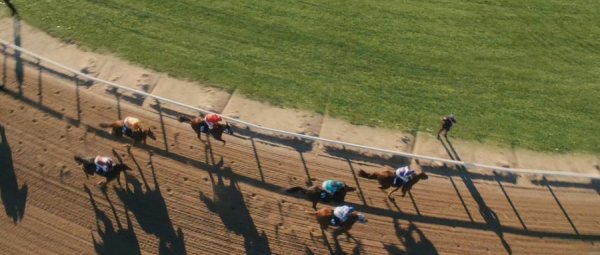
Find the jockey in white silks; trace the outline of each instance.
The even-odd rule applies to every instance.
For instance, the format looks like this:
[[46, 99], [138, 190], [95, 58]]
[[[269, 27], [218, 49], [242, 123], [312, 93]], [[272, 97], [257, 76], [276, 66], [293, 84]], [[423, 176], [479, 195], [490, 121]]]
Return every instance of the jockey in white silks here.
[[102, 174], [107, 174], [112, 168], [115, 164], [112, 158], [108, 157], [101, 156], [97, 156], [96, 158], [95, 156], [94, 162], [96, 166], [96, 172]]
[[331, 180], [327, 180], [322, 183], [321, 187], [325, 192], [331, 196], [332, 196], [337, 192], [341, 190], [345, 185], [343, 182], [329, 179]]
[[408, 167], [408, 166], [397, 168], [395, 172], [396, 176], [393, 181], [392, 185], [395, 187], [399, 187], [409, 182], [416, 174], [416, 172]]
[[132, 131], [132, 132], [139, 128], [138, 126], [139, 120], [139, 119], [132, 117], [126, 117], [123, 121], [124, 124], [123, 129], [123, 133], [125, 133], [128, 129]]
[[[344, 205], [334, 208], [333, 215], [331, 222], [332, 225], [337, 226], [338, 226], [347, 221], [348, 219], [355, 210], [355, 208], [350, 206]], [[359, 213], [358, 216], [358, 222], [360, 223], [364, 223], [367, 221], [365, 216], [364, 215]]]

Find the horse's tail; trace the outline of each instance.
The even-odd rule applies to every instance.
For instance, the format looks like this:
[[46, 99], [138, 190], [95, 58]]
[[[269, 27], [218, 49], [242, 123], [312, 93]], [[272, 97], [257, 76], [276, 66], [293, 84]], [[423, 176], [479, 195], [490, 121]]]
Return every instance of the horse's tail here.
[[89, 163], [88, 160], [80, 156], [76, 156], [78, 155], [74, 156], [74, 160], [79, 164], [82, 164]]
[[188, 117], [181, 115], [180, 115], [178, 119], [180, 123], [181, 122], [191, 123], [192, 120]]
[[98, 125], [102, 128], [107, 128], [112, 127], [112, 123], [101, 123]]
[[377, 179], [378, 177], [377, 173], [376, 172], [374, 173], [368, 173], [361, 169], [360, 169], [358, 173], [359, 176], [364, 178], [371, 179]]
[[285, 190], [288, 193], [295, 193], [300, 191], [301, 192], [304, 194], [306, 194], [307, 189], [299, 186], [297, 186], [295, 187], [289, 188]]

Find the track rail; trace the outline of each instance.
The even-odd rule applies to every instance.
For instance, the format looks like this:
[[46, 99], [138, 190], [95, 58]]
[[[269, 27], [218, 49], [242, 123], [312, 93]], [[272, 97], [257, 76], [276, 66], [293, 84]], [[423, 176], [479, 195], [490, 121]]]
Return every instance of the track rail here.
[[[368, 146], [350, 143], [312, 136], [295, 133], [261, 126], [223, 115], [224, 119], [230, 122], [243, 125], [253, 129], [266, 131], [298, 138], [325, 143], [345, 146], [373, 151], [386, 153], [415, 159], [428, 160], [450, 164], [459, 165], [468, 168], [478, 168], [495, 172], [506, 172], [520, 174], [526, 174], [548, 176], [555, 176], [596, 179], [600, 179], [600, 175], [566, 172], [535, 169], [511, 168], [487, 165], [473, 162], [467, 162], [447, 159], [404, 152], [390, 150]], [[204, 113], [214, 113], [210, 111], [192, 106], [173, 100], [134, 89], [112, 82], [104, 80], [79, 72], [79, 71], [52, 60], [41, 56], [33, 52], [0, 39], [0, 43], [5, 47], [11, 48], [18, 52], [29, 55], [41, 61], [43, 61], [70, 72], [76, 77], [80, 77], [113, 87], [138, 94], [164, 102]]]

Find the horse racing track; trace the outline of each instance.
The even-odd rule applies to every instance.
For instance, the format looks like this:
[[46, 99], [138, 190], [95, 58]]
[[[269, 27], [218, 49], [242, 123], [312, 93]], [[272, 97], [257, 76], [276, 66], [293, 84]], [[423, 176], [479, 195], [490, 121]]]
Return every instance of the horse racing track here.
[[[187, 254], [316, 254], [339, 253], [392, 254], [595, 254], [600, 252], [600, 191], [598, 182], [582, 179], [549, 179], [523, 176], [482, 174], [459, 169], [424, 167], [430, 177], [415, 186], [410, 194], [403, 198], [397, 195], [395, 202], [389, 201], [373, 180], [358, 178], [358, 170], [378, 171], [382, 166], [368, 160], [361, 161], [349, 154], [329, 155], [300, 142], [262, 141], [252, 135], [235, 137], [226, 135], [227, 145], [201, 143], [187, 124], [180, 123], [159, 107], [139, 107], [108, 95], [97, 85], [86, 87], [49, 69], [21, 63], [24, 74], [15, 71], [14, 64], [3, 66], [2, 78], [6, 85], [0, 92], [0, 182], [2, 205], [6, 213], [0, 217], [0, 248], [3, 254]], [[312, 210], [310, 202], [284, 192], [284, 188], [306, 185], [307, 180], [321, 181], [328, 178], [340, 179], [359, 190], [347, 195], [347, 203], [366, 215], [369, 221], [365, 224], [356, 224], [350, 232], [351, 236], [341, 235], [334, 239], [330, 231], [321, 232], [318, 223], [304, 211]], [[86, 176], [73, 160], [73, 155], [110, 155], [114, 147], [133, 170], [102, 188], [96, 184], [101, 179], [96, 176]], [[108, 130], [100, 128], [99, 123], [120, 119], [126, 116], [137, 116], [147, 125], [156, 127], [157, 140], [133, 148], [130, 156], [122, 145], [130, 140], [111, 136]]]

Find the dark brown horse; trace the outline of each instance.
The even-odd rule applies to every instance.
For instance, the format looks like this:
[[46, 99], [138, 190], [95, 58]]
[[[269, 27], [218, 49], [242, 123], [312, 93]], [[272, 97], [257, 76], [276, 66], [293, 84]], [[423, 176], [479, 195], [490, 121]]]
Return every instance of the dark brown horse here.
[[396, 176], [395, 172], [390, 170], [385, 170], [378, 172], [372, 173], [368, 173], [361, 169], [360, 168], [358, 175], [361, 177], [369, 179], [377, 179], [380, 185], [379, 189], [387, 189], [393, 186], [395, 189], [391, 190], [387, 195], [389, 199], [393, 201], [395, 199], [390, 195], [402, 187], [402, 195], [404, 198], [406, 194], [420, 179], [425, 180], [429, 178], [426, 173], [422, 172], [412, 177], [407, 183], [399, 185], [394, 185], [394, 180]]
[[[327, 230], [332, 224], [332, 220], [334, 216], [334, 209], [330, 207], [325, 207], [313, 212], [306, 212], [309, 214], [315, 216], [318, 222], [323, 230]], [[359, 222], [360, 216], [361, 214], [355, 211], [351, 213], [346, 221], [342, 222], [334, 232], [334, 237], [342, 233], [347, 233], [353, 226], [357, 222]], [[366, 222], [366, 218], [362, 222]]]
[[103, 185], [111, 180], [115, 179], [120, 180], [120, 173], [131, 169], [130, 167], [123, 163], [122, 159], [114, 149], [112, 149], [113, 155], [117, 158], [117, 162], [107, 174], [101, 173], [96, 172], [96, 166], [94, 161], [96, 156], [86, 157], [75, 155], [74, 160], [81, 166], [86, 176], [92, 175], [99, 175], [105, 177], [105, 180], [102, 180], [97, 183], [99, 185]]
[[344, 184], [344, 187], [338, 191], [331, 198], [328, 194], [323, 197], [322, 198], [322, 194], [326, 192], [318, 184], [308, 188], [304, 188], [299, 186], [293, 187], [286, 189], [286, 192], [291, 193], [301, 192], [306, 195], [306, 199], [313, 202], [313, 209], [317, 210], [316, 206], [318, 202], [327, 203], [334, 202], [332, 203], [338, 204], [343, 203], [345, 199], [347, 192], [351, 192], [356, 191], [356, 188], [348, 186]]
[[152, 139], [152, 140], [156, 140], [156, 137], [151, 128], [144, 128], [139, 124], [139, 128], [133, 129], [129, 129], [123, 134], [124, 120], [119, 120], [112, 123], [101, 123], [99, 126], [103, 128], [112, 128], [111, 133], [112, 134], [118, 137], [125, 135], [133, 139], [133, 144], [141, 141], [145, 144], [148, 137]]
[[227, 122], [221, 123], [214, 123], [213, 129], [209, 129], [205, 121], [203, 116], [197, 116], [192, 119], [186, 116], [179, 116], [179, 121], [182, 122], [189, 123], [199, 139], [203, 141], [201, 137], [201, 133], [209, 134], [213, 136], [216, 140], [221, 141], [225, 145], [226, 141], [222, 139], [222, 134], [226, 131], [230, 134], [234, 134], [230, 126]]

